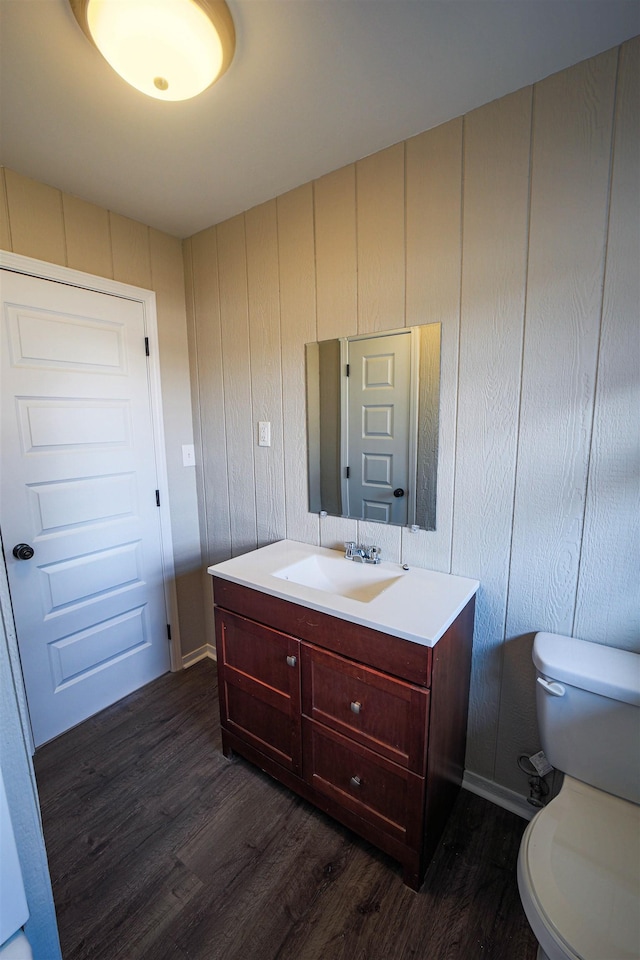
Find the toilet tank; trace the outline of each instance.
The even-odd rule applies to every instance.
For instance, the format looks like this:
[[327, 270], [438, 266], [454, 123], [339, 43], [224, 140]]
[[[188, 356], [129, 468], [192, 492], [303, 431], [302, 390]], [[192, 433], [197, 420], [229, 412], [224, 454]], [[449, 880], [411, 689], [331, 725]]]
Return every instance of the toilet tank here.
[[552, 765], [570, 776], [624, 799], [640, 804], [640, 654], [578, 639], [539, 632], [534, 639], [533, 660], [537, 670], [536, 697], [539, 730], [544, 751]]

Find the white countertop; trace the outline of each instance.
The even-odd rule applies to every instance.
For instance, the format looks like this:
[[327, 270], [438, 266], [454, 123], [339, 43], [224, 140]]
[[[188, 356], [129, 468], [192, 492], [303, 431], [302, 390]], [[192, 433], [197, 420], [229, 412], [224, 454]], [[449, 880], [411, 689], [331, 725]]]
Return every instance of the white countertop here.
[[379, 565], [358, 564], [358, 577], [365, 581], [369, 570], [372, 580], [387, 576], [392, 583], [367, 602], [282, 578], [282, 571], [316, 555], [345, 564], [345, 580], [353, 573], [354, 561], [346, 560], [341, 552], [290, 540], [284, 540], [209, 567], [210, 574], [243, 586], [346, 620], [427, 646], [434, 646], [479, 588], [479, 581], [414, 567], [405, 572], [400, 564], [382, 561]]

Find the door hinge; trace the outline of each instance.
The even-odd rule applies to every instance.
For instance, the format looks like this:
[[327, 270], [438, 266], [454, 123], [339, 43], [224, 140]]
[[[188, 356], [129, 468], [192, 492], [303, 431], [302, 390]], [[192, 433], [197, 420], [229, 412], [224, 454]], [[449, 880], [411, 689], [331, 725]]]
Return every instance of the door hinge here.
[[349, 377], [350, 375], [350, 365], [348, 362], [346, 365], [346, 372], [345, 370], [346, 377]]
[[170, 624], [167, 623], [167, 638], [170, 642], [171, 640], [171, 628]]
[[158, 489], [156, 489], [155, 494], [156, 502], [156, 506], [160, 508], [160, 493]]
[[145, 336], [145, 353], [148, 358], [150, 356], [149, 343], [149, 338]]
[[346, 478], [349, 479], [350, 475], [350, 468], [348, 465], [346, 468]]

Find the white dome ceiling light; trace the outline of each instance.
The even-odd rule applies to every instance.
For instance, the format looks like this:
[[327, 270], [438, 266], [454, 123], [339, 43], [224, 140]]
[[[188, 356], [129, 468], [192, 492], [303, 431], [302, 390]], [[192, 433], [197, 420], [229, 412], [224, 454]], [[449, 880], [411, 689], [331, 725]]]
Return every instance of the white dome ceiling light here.
[[115, 71], [128, 83], [146, 95], [162, 100], [179, 101], [194, 97], [207, 88], [229, 68], [235, 49], [235, 31], [231, 14], [224, 0], [69, 0], [72, 10], [83, 31]]

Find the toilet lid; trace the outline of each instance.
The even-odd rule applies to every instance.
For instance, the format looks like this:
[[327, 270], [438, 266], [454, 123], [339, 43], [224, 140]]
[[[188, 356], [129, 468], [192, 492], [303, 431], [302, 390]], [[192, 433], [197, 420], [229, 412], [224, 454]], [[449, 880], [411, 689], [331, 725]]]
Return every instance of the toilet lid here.
[[583, 960], [637, 960], [640, 955], [640, 921], [639, 914], [640, 880], [640, 806], [605, 793], [566, 776], [560, 794], [530, 823], [526, 857], [530, 889], [540, 913], [558, 941]]

